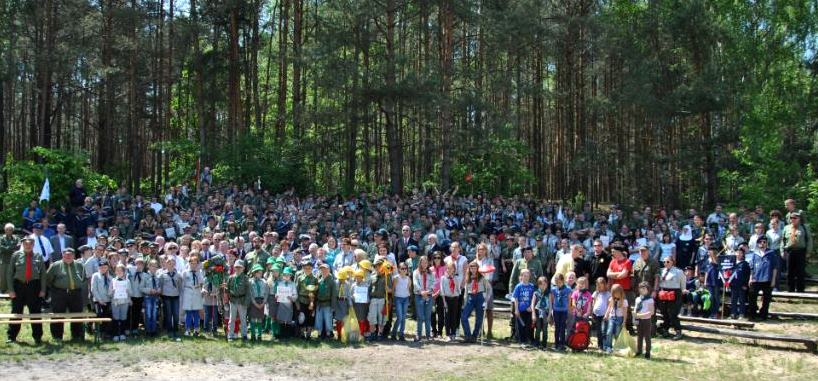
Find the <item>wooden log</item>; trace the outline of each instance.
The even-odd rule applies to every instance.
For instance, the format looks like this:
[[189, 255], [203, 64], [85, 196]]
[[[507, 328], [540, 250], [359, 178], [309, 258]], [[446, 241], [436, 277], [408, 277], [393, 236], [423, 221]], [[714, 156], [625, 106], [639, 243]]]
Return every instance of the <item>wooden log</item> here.
[[41, 323], [45, 324], [56, 323], [88, 323], [105, 322], [109, 322], [112, 320], [109, 318], [76, 318], [74, 319], [61, 319], [39, 320], [26, 319], [20, 320], [0, 320], [0, 325], [30, 324], [36, 324]]
[[[738, 320], [730, 319], [714, 319], [701, 317], [685, 316], [681, 315], [678, 317], [680, 321], [700, 323], [727, 326], [739, 327], [737, 328], [754, 329], [755, 323], [747, 321]], [[661, 315], [658, 316], [661, 318]]]
[[0, 319], [23, 319], [28, 318], [49, 319], [62, 318], [60, 319], [71, 318], [94, 318], [98, 316], [92, 312], [78, 312], [76, 313], [50, 313], [28, 314], [6, 314], [0, 313]]
[[816, 338], [797, 335], [791, 335], [763, 332], [711, 327], [707, 327], [692, 325], [682, 325], [682, 329], [690, 331], [750, 339], [804, 344], [810, 352], [815, 353], [818, 348], [818, 339]]
[[773, 301], [776, 298], [794, 299], [799, 300], [818, 301], [818, 293], [802, 293], [794, 292], [772, 291]]
[[805, 320], [818, 319], [818, 313], [814, 313], [792, 312], [770, 312], [768, 313], [771, 317], [784, 318], [801, 319]]

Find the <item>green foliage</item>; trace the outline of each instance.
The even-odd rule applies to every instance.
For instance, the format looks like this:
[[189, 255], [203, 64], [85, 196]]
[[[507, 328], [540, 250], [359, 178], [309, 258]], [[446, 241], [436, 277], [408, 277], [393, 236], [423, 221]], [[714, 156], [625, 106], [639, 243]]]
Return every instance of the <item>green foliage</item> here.
[[281, 145], [260, 142], [254, 135], [248, 135], [243, 137], [234, 145], [223, 146], [217, 154], [216, 161], [212, 166], [213, 182], [220, 183], [254, 184], [260, 178], [264, 189], [277, 193], [293, 188], [299, 191], [311, 191], [311, 183], [306, 174], [304, 166], [303, 149], [292, 143]]
[[68, 203], [68, 193], [77, 179], [83, 178], [87, 193], [104, 188], [112, 189], [116, 187], [116, 182], [107, 176], [96, 172], [89, 169], [87, 156], [83, 153], [75, 153], [67, 151], [40, 147], [35, 147], [31, 152], [39, 158], [39, 162], [32, 160], [15, 160], [11, 155], [7, 155], [6, 164], [3, 169], [8, 181], [6, 190], [0, 197], [5, 208], [0, 213], [0, 220], [17, 222], [21, 221], [20, 208], [28, 205], [30, 201], [38, 198], [42, 189], [46, 175], [49, 179], [50, 191], [50, 201], [44, 204], [55, 206], [63, 205]]
[[[478, 150], [472, 154], [461, 154], [457, 159], [452, 168], [453, 184], [458, 185], [462, 193], [487, 192], [491, 194], [524, 194], [534, 180], [532, 173], [525, 165], [521, 165], [529, 155], [529, 149], [515, 140], [496, 137], [492, 137]], [[470, 174], [473, 181], [466, 181]]]

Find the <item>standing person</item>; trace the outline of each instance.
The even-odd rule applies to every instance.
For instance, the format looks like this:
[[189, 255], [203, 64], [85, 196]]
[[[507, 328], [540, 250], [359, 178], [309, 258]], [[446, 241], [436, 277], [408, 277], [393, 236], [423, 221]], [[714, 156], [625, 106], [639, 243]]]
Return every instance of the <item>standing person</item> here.
[[[415, 341], [419, 341], [422, 336], [423, 329], [425, 326], [427, 340], [431, 339], [432, 331], [432, 326], [431, 321], [432, 315], [434, 287], [439, 284], [436, 279], [435, 273], [430, 269], [428, 257], [421, 256], [418, 263], [418, 266], [413, 273], [413, 291], [415, 299], [416, 317], [417, 324]], [[439, 263], [441, 258], [437, 257]]]
[[[111, 318], [111, 296], [109, 293], [111, 281], [108, 270], [108, 263], [107, 259], [103, 258], [97, 262], [98, 270], [91, 278], [90, 291], [96, 314], [100, 318]], [[110, 323], [97, 323], [101, 325], [100, 331], [107, 336], [113, 336]]]
[[150, 260], [148, 264], [148, 271], [143, 278], [140, 286], [141, 291], [144, 296], [145, 322], [145, 328], [146, 336], [153, 337], [157, 334], [157, 326], [158, 304], [161, 292], [159, 281], [159, 274], [157, 273], [159, 266], [157, 260]]
[[[632, 289], [632, 284], [631, 280], [633, 272], [632, 262], [626, 257], [626, 247], [620, 243], [616, 243], [611, 246], [613, 255], [613, 259], [609, 267], [608, 273], [609, 283], [612, 287], [615, 285], [619, 285], [624, 293], [629, 305], [633, 305], [635, 299], [635, 295]], [[624, 321], [624, 326], [628, 329], [629, 333], [635, 334], [630, 310], [629, 308], [625, 310], [627, 315]]]
[[293, 321], [294, 305], [298, 296], [295, 283], [292, 280], [293, 272], [291, 267], [287, 266], [282, 270], [282, 279], [278, 284], [276, 288], [276, 300], [277, 304], [276, 313], [276, 320], [279, 324], [281, 334], [288, 336], [293, 335], [294, 326]]
[[560, 351], [564, 351], [566, 344], [566, 325], [570, 303], [571, 288], [566, 285], [564, 275], [560, 273], [556, 273], [553, 278], [551, 290], [549, 297], [552, 308], [552, 313], [554, 324], [555, 340], [554, 349]]
[[527, 269], [520, 270], [519, 280], [512, 293], [512, 308], [514, 312], [514, 317], [519, 341], [522, 348], [526, 348], [529, 344], [531, 340], [531, 335], [533, 308], [532, 301], [536, 287], [530, 283], [531, 272]]
[[801, 222], [801, 211], [793, 211], [789, 213], [789, 224], [785, 226], [783, 230], [780, 249], [784, 256], [787, 262], [787, 276], [788, 290], [792, 292], [805, 292], [805, 269], [807, 264], [806, 259], [807, 255], [812, 251], [812, 241], [809, 236], [806, 228]]
[[634, 315], [637, 321], [637, 346], [636, 357], [642, 355], [643, 341], [645, 350], [644, 355], [646, 359], [650, 359], [651, 345], [651, 338], [653, 330], [653, 315], [655, 315], [655, 309], [654, 300], [651, 296], [651, 290], [648, 282], [641, 282], [639, 285], [639, 292], [640, 296], [636, 299], [636, 305], [634, 311]]
[[114, 279], [111, 281], [109, 293], [111, 297], [111, 305], [112, 317], [114, 328], [114, 332], [113, 341], [126, 341], [125, 331], [128, 314], [128, 309], [131, 303], [131, 288], [130, 281], [127, 277], [125, 264], [116, 264]]
[[550, 293], [549, 286], [550, 283], [544, 275], [537, 279], [537, 289], [534, 293], [532, 302], [533, 308], [533, 319], [535, 323], [535, 329], [534, 333], [533, 344], [538, 346], [540, 350], [545, 350], [547, 346], [547, 329], [551, 315]]
[[450, 262], [446, 266], [446, 274], [441, 278], [440, 293], [443, 300], [445, 315], [446, 334], [448, 337], [448, 341], [454, 341], [457, 333], [461, 308], [460, 303], [461, 283], [461, 277], [456, 274], [455, 264]]
[[164, 328], [167, 332], [169, 337], [177, 341], [181, 340], [178, 334], [180, 305], [179, 300], [183, 284], [182, 275], [176, 272], [176, 261], [172, 256], [168, 256], [165, 260], [165, 271], [159, 275], [159, 286], [163, 309], [164, 323]]
[[[775, 286], [776, 288], [780, 258], [776, 250], [771, 250], [767, 248], [768, 241], [767, 237], [759, 237], [756, 243], [757, 247], [749, 262], [751, 273], [749, 283], [750, 287], [748, 316], [750, 320], [766, 320], [768, 317], [769, 306], [772, 299], [772, 291]], [[761, 308], [758, 307], [758, 297], [759, 293], [763, 294]]]
[[603, 350], [607, 332], [607, 322], [604, 318], [607, 309], [611, 294], [607, 287], [607, 282], [605, 277], [598, 277], [596, 281], [596, 289], [592, 295], [593, 302], [592, 313], [593, 325], [597, 331], [597, 342], [599, 350]]
[[[494, 265], [495, 259], [490, 255], [489, 246], [482, 242], [476, 246], [476, 254], [481, 270], [494, 268], [494, 271], [486, 271], [484, 275], [492, 288], [486, 293], [487, 297], [485, 304], [485, 314], [487, 325], [486, 339], [492, 339], [494, 300], [493, 286], [497, 280], [496, 271], [497, 267]], [[497, 246], [491, 246], [494, 248], [500, 248]], [[498, 252], [498, 259], [499, 257], [499, 250]]]
[[8, 222], [4, 227], [4, 233], [2, 237], [0, 237], [0, 293], [4, 293], [13, 290], [8, 287], [7, 274], [10, 269], [12, 256], [17, 250], [20, 245], [20, 241], [14, 234], [15, 226]]
[[718, 253], [715, 248], [711, 248], [708, 253], [709, 255], [709, 259], [706, 266], [705, 279], [705, 285], [710, 295], [711, 301], [710, 318], [714, 319], [718, 318], [720, 307], [722, 287], [724, 286], [721, 275], [721, 265], [718, 259]]
[[394, 294], [394, 300], [396, 315], [396, 321], [391, 330], [390, 339], [394, 341], [400, 338], [400, 341], [405, 341], [405, 323], [409, 301], [412, 279], [409, 275], [409, 265], [405, 262], [401, 262], [398, 266], [398, 274], [393, 276]]
[[[585, 277], [580, 277], [577, 281], [577, 286], [570, 295], [570, 310], [572, 318], [571, 320], [575, 323], [582, 320], [588, 321], [591, 317], [592, 295], [588, 289], [588, 279]], [[575, 327], [573, 324], [567, 327], [567, 337], [575, 331]]]
[[200, 312], [204, 309], [203, 296], [201, 291], [204, 278], [199, 263], [199, 259], [198, 252], [188, 258], [188, 269], [182, 273], [183, 290], [182, 295], [181, 308], [185, 314], [185, 336], [193, 335], [198, 336], [200, 332]]
[[604, 318], [608, 322], [607, 327], [605, 347], [604, 349], [606, 353], [612, 353], [613, 349], [613, 342], [619, 334], [623, 325], [623, 321], [627, 315], [627, 311], [629, 306], [624, 290], [620, 284], [612, 284], [611, 297], [608, 303], [608, 310], [607, 310]]
[[682, 303], [682, 292], [686, 287], [687, 282], [686, 277], [680, 269], [674, 266], [673, 258], [667, 258], [663, 261], [664, 267], [660, 274], [659, 286], [660, 290], [657, 295], [659, 307], [663, 317], [663, 321], [658, 331], [665, 336], [669, 336], [669, 330], [672, 326], [675, 332], [674, 340], [678, 340], [682, 338], [681, 324], [678, 317]]
[[[62, 259], [52, 263], [47, 272], [46, 277], [47, 286], [51, 295], [52, 305], [52, 312], [57, 313], [63, 313], [67, 312], [76, 313], [83, 312], [82, 293], [84, 281], [84, 270], [81, 265], [75, 262], [74, 250], [71, 248], [66, 248], [62, 254]], [[84, 340], [84, 335], [82, 323], [71, 323], [71, 336], [73, 341], [80, 341]], [[64, 325], [63, 323], [52, 323], [50, 327], [51, 334], [54, 339], [62, 342]]]
[[131, 287], [131, 304], [126, 334], [130, 334], [134, 335], [138, 334], [138, 330], [139, 326], [142, 321], [142, 312], [144, 301], [144, 295], [142, 291], [142, 280], [145, 274], [144, 258], [138, 255], [134, 261], [135, 266], [133, 272], [128, 275]]
[[445, 274], [446, 276], [447, 268], [442, 259], [442, 252], [434, 252], [431, 257], [431, 264], [430, 269], [434, 276], [434, 284], [432, 292], [433, 308], [431, 319], [432, 333], [432, 337], [436, 338], [444, 335], [445, 316], [445, 307], [444, 298], [441, 292], [442, 279]]
[[240, 259], [233, 264], [234, 272], [229, 277], [226, 285], [229, 302], [229, 324], [227, 330], [227, 338], [229, 342], [235, 340], [235, 329], [237, 322], [240, 326], [240, 330], [243, 341], [247, 341], [247, 310], [248, 288], [248, 278], [244, 271], [244, 261]]
[[249, 296], [248, 301], [249, 308], [247, 318], [250, 323], [251, 341], [262, 341], [263, 325], [266, 300], [269, 293], [268, 286], [263, 277], [263, 267], [260, 263], [256, 263], [250, 271], [252, 278], [249, 279], [248, 292]]
[[335, 279], [331, 273], [329, 264], [323, 263], [319, 267], [319, 274], [315, 298], [316, 302], [316, 316], [314, 326], [321, 340], [333, 338], [333, 311], [336, 309], [338, 301], [338, 287]]
[[56, 229], [57, 233], [49, 239], [51, 245], [54, 251], [53, 251], [52, 256], [48, 261], [53, 262], [59, 260], [59, 258], [54, 256], [61, 255], [65, 249], [69, 248], [74, 249], [74, 238], [66, 233], [66, 225], [63, 223], [58, 223]]
[[[750, 275], [751, 270], [749, 264], [745, 259], [745, 252], [744, 247], [740, 247], [736, 252], [736, 262], [733, 267], [728, 283], [730, 288], [731, 308], [731, 319], [745, 318]], [[757, 239], [754, 245], [757, 246]]]
[[[315, 292], [317, 288], [318, 281], [312, 271], [313, 267], [312, 262], [308, 259], [301, 260], [301, 271], [297, 272], [295, 281], [298, 294], [296, 306], [297, 318], [299, 325], [301, 337], [306, 340], [309, 340], [312, 331], [315, 325]], [[303, 313], [303, 321], [300, 319]]]
[[[491, 292], [491, 286], [488, 280], [479, 271], [479, 261], [476, 260], [469, 263], [464, 284], [465, 300], [465, 304], [461, 314], [461, 323], [464, 331], [465, 341], [468, 343], [475, 343], [482, 327], [484, 309], [484, 305], [488, 298], [487, 294]], [[475, 325], [473, 331], [470, 329], [468, 319], [473, 310], [475, 313]]]

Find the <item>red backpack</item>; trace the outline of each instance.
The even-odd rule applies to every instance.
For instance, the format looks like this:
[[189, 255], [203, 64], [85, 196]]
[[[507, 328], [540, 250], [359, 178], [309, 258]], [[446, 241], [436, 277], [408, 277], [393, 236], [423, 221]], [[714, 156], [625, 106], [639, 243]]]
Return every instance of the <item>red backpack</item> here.
[[578, 351], [582, 351], [588, 348], [590, 344], [590, 325], [587, 321], [583, 320], [578, 320], [575, 324], [574, 332], [569, 337], [567, 341], [567, 345], [573, 350]]

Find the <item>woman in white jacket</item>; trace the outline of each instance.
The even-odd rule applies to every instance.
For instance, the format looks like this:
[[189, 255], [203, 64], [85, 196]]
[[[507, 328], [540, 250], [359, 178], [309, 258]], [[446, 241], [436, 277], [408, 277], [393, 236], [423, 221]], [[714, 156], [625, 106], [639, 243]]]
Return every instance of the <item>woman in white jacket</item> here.
[[199, 258], [198, 253], [193, 253], [196, 255], [190, 255], [188, 261], [189, 265], [187, 270], [182, 273], [183, 286], [182, 293], [182, 308], [185, 312], [185, 335], [190, 336], [192, 331], [194, 336], [199, 336], [199, 329], [200, 313], [203, 308], [203, 303], [202, 286], [205, 280], [199, 265]]

